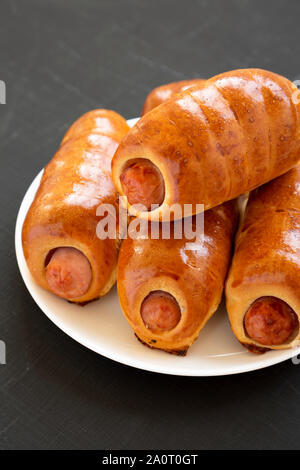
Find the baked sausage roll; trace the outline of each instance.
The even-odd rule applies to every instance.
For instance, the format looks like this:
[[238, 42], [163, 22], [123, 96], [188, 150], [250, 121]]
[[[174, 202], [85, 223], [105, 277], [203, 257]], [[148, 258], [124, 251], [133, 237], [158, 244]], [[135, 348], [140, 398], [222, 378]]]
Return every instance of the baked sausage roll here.
[[98, 223], [100, 219], [95, 213], [100, 204], [112, 204], [116, 211], [111, 213], [112, 218], [117, 212], [117, 195], [111, 177], [111, 159], [118, 145], [129, 129], [125, 119], [113, 111], [100, 109], [86, 113], [74, 123], [67, 132], [57, 153], [46, 167], [38, 190], [24, 222], [22, 236], [24, 253], [30, 272], [39, 285], [61, 297], [77, 303], [84, 303], [105, 295], [115, 282], [117, 258], [119, 243], [118, 239], [99, 239], [96, 233]]
[[237, 234], [235, 250], [226, 286], [226, 298], [228, 314], [233, 331], [239, 341], [249, 349], [255, 352], [262, 352], [268, 349], [279, 349], [290, 348], [299, 344], [300, 287], [300, 165], [294, 169], [251, 193], [247, 207], [244, 220]]
[[144, 104], [142, 112], [142, 116], [156, 107], [160, 104], [166, 101], [176, 94], [186, 90], [196, 85], [200, 85], [206, 82], [204, 79], [194, 79], [190, 80], [185, 80], [174, 82], [157, 87], [150, 92], [147, 97]]
[[230, 201], [205, 213], [204, 234], [200, 239], [188, 240], [184, 237], [174, 239], [174, 225], [183, 223], [179, 221], [171, 223], [171, 239], [162, 239], [162, 224], [157, 224], [159, 230], [157, 239], [151, 238], [144, 238], [133, 239], [129, 237], [123, 241], [118, 262], [117, 284], [120, 303], [124, 314], [139, 340], [152, 348], [160, 349], [173, 354], [184, 355], [195, 340], [208, 320], [218, 308], [222, 294], [224, 282], [231, 254], [233, 236], [237, 220], [236, 202]]
[[112, 161], [112, 172], [114, 181], [119, 193], [127, 196], [130, 214], [144, 219], [161, 220], [169, 215], [169, 207], [175, 204], [183, 205], [191, 204], [190, 208], [186, 207], [185, 216], [190, 215], [198, 211], [196, 204], [204, 204], [205, 210], [232, 199], [257, 187], [286, 172], [298, 163], [300, 152], [300, 130], [299, 121], [300, 105], [293, 98], [298, 91], [295, 85], [285, 78], [274, 73], [258, 69], [244, 69], [225, 73], [207, 80], [204, 84], [193, 87], [175, 96], [143, 116], [122, 141]]

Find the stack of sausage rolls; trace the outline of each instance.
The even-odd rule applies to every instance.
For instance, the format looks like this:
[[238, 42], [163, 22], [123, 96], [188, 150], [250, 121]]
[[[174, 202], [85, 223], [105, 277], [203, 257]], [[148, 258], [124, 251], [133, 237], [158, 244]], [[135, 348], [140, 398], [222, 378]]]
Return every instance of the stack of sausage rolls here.
[[[124, 119], [112, 111], [98, 110], [88, 113], [73, 124], [65, 136], [57, 153], [46, 168], [38, 191], [26, 218], [23, 229], [23, 247], [28, 266], [36, 282], [53, 293], [75, 303], [82, 304], [105, 295], [117, 279], [119, 299], [124, 314], [138, 339], [147, 346], [183, 356], [219, 306], [225, 285], [227, 312], [235, 337], [250, 351], [256, 352], [293, 347], [299, 343], [300, 287], [300, 112], [296, 87], [287, 78], [257, 68], [227, 72], [207, 80], [199, 79], [174, 83], [154, 89], [146, 98], [141, 118], [133, 128], [129, 129]], [[126, 236], [120, 248], [120, 239], [100, 240], [95, 232], [99, 219], [95, 211], [100, 204], [109, 202], [117, 207], [110, 217], [118, 217], [117, 201], [121, 195], [130, 216], [157, 228], [155, 238]], [[204, 229], [200, 237], [188, 238], [183, 234], [179, 239], [174, 235], [183, 213], [193, 226], [203, 210]], [[240, 210], [240, 198], [251, 192], [245, 212]], [[166, 220], [170, 222], [171, 229], [168, 240], [163, 237], [163, 227]], [[169, 209], [174, 204], [183, 209], [179, 215]]]

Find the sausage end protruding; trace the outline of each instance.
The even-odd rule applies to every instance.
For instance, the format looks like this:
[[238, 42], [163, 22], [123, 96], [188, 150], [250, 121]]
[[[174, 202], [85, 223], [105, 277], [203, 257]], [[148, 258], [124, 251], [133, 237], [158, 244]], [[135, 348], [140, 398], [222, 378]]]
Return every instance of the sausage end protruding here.
[[160, 333], [174, 329], [180, 320], [181, 314], [180, 306], [174, 297], [170, 294], [164, 291], [153, 291], [145, 298], [141, 306], [141, 314], [144, 324], [148, 328], [154, 333]]
[[146, 159], [139, 159], [123, 170], [120, 177], [121, 185], [130, 205], [141, 204], [146, 207], [148, 211], [151, 210], [151, 205], [160, 206], [164, 200], [165, 190], [164, 180], [160, 171], [152, 162]]
[[92, 272], [90, 264], [85, 255], [80, 251], [72, 247], [58, 247], [53, 253], [48, 263], [45, 268], [47, 284], [52, 292], [58, 296], [69, 300], [74, 298], [78, 298], [84, 295], [88, 290], [92, 280]]
[[295, 329], [298, 323], [298, 318], [294, 311], [287, 303], [280, 299], [275, 297], [261, 297], [252, 303], [244, 318], [244, 327], [246, 332], [249, 337], [258, 343], [263, 345], [270, 346], [281, 345], [287, 341]]

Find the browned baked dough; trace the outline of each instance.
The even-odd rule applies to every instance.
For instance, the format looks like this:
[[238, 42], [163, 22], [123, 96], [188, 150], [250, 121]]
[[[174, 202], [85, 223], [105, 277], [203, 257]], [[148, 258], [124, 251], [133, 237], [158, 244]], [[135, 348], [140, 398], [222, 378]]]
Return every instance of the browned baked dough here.
[[[236, 202], [230, 201], [205, 213], [204, 226], [204, 237], [199, 241], [183, 239], [162, 239], [161, 226], [159, 239], [136, 239], [128, 238], [124, 240], [119, 254], [117, 280], [119, 299], [124, 314], [138, 338], [144, 343], [151, 347], [178, 354], [184, 354], [197, 337], [208, 320], [217, 309], [221, 299], [224, 282], [231, 254], [232, 240], [236, 225], [237, 217]], [[169, 320], [163, 316], [155, 328], [155, 323], [157, 316], [157, 309], [152, 318], [142, 305], [150, 298], [151, 293], [155, 293], [152, 298], [167, 293], [161, 308], [166, 310], [172, 316]], [[181, 315], [179, 321], [176, 309], [176, 304], [180, 306]], [[158, 309], [156, 303], [153, 308]]]
[[206, 81], [203, 79], [193, 79], [191, 80], [185, 80], [174, 82], [157, 87], [150, 92], [147, 97], [144, 103], [142, 112], [141, 116], [142, 116], [156, 107], [160, 104], [168, 100], [177, 93], [184, 91], [196, 85], [201, 85]]
[[[113, 111], [98, 109], [85, 114], [74, 123], [67, 132], [59, 149], [45, 169], [38, 191], [26, 217], [23, 228], [23, 248], [28, 267], [36, 282], [47, 290], [51, 290], [46, 277], [46, 266], [50, 261], [51, 271], [48, 275], [51, 285], [57, 288], [57, 294], [75, 302], [84, 303], [105, 295], [115, 282], [117, 257], [120, 241], [113, 239], [100, 240], [96, 234], [96, 228], [100, 218], [96, 213], [97, 208], [102, 202], [117, 205], [117, 195], [111, 177], [111, 159], [121, 140], [129, 129], [125, 119]], [[77, 249], [81, 254], [78, 265], [78, 272], [67, 272], [61, 268], [61, 259], [54, 260], [51, 266], [51, 256], [59, 247], [69, 247]], [[69, 278], [73, 275], [79, 276], [78, 280], [83, 287], [84, 294], [74, 298], [68, 297], [68, 293], [74, 292], [73, 288], [76, 280]], [[92, 272], [91, 283], [84, 283], [81, 275], [88, 274], [88, 265], [83, 261], [86, 256]], [[75, 252], [69, 249], [66, 255], [74, 260]]]
[[122, 141], [112, 161], [112, 174], [118, 193], [126, 195], [126, 185], [122, 186], [120, 176], [132, 162], [142, 165], [141, 159], [148, 159], [157, 167], [163, 177], [165, 197], [160, 207], [152, 211], [140, 210], [129, 206], [132, 215], [148, 219], [152, 214], [152, 220], [161, 220], [162, 216], [168, 213], [168, 206], [176, 203], [193, 205], [192, 212], [196, 212], [196, 204], [202, 203], [208, 209], [255, 188], [288, 171], [298, 162], [300, 154], [300, 132], [299, 119], [300, 105], [292, 99], [297, 90], [296, 86], [285, 78], [274, 73], [258, 69], [247, 69], [228, 72], [209, 79], [200, 86], [195, 86], [175, 96], [143, 116]]
[[278, 349], [291, 348], [299, 343], [300, 287], [300, 165], [287, 173], [251, 193], [244, 220], [237, 234], [235, 250], [226, 286], [226, 298], [228, 314], [233, 331], [239, 341], [249, 349]]

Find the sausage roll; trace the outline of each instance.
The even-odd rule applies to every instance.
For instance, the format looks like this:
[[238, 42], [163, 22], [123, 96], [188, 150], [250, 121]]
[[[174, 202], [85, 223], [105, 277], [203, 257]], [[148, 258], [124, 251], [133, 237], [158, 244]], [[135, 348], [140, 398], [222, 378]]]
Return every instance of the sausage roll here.
[[204, 204], [205, 210], [221, 204], [257, 187], [286, 172], [298, 163], [300, 152], [300, 128], [299, 124], [300, 106], [293, 98], [298, 91], [295, 85], [285, 78], [276, 74], [258, 69], [244, 69], [225, 73], [207, 80], [204, 84], [193, 87], [175, 96], [143, 116], [122, 141], [112, 161], [112, 172], [114, 181], [119, 193], [127, 196], [130, 214], [144, 219], [161, 220], [169, 215], [169, 207], [175, 204], [183, 205], [191, 204], [185, 213], [186, 217], [197, 212], [197, 204]]
[[[112, 204], [117, 211], [117, 195], [111, 177], [111, 159], [121, 140], [130, 129], [124, 118], [112, 111], [100, 109], [89, 112], [77, 120], [67, 132], [58, 151], [45, 169], [38, 191], [26, 217], [22, 234], [24, 254], [31, 274], [39, 285], [61, 297], [77, 303], [85, 303], [106, 294], [115, 282], [117, 258], [119, 243], [118, 239], [99, 239], [96, 233], [99, 218], [96, 214], [97, 207], [101, 204]], [[115, 216], [116, 212], [112, 211], [111, 216]]]
[[152, 237], [135, 239], [129, 237], [123, 241], [119, 256], [117, 280], [119, 299], [124, 314], [139, 340], [148, 346], [179, 355], [185, 355], [188, 349], [198, 336], [202, 328], [217, 309], [221, 299], [225, 277], [230, 259], [232, 244], [237, 218], [236, 202], [230, 201], [205, 213], [204, 234], [196, 239], [187, 240], [184, 236], [179, 239], [174, 238], [174, 225], [183, 223], [179, 221], [171, 223], [171, 239], [163, 239], [162, 224], [155, 224], [159, 229], [157, 238]]
[[257, 352], [262, 352], [268, 349], [279, 349], [290, 348], [299, 344], [300, 337], [299, 328], [300, 304], [300, 164], [296, 167], [280, 177], [252, 192], [246, 210], [245, 217], [237, 235], [235, 251], [226, 286], [226, 296], [227, 308], [232, 329], [238, 340], [250, 350]]
[[152, 90], [148, 95], [145, 101], [142, 112], [142, 116], [160, 104], [166, 101], [171, 98], [176, 94], [186, 90], [196, 85], [205, 83], [205, 79], [194, 79], [190, 80], [185, 80], [174, 82], [164, 85], [158, 87]]

